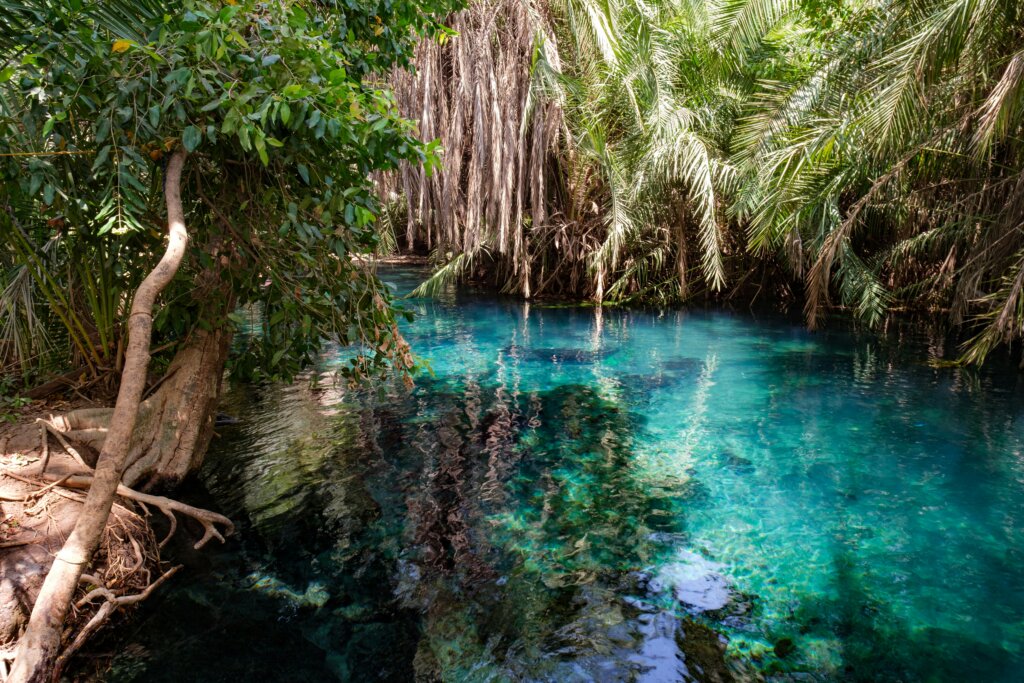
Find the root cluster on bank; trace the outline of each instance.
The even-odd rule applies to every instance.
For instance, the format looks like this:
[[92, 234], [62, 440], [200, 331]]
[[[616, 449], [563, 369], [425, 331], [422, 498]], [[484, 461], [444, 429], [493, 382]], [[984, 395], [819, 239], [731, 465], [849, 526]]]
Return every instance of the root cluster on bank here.
[[[6, 436], [0, 435], [0, 641], [0, 681], [8, 676], [8, 665], [46, 573], [77, 518], [84, 496], [92, 481], [89, 445], [73, 441], [56, 425], [62, 422], [48, 417], [21, 426]], [[98, 551], [83, 576], [62, 637], [63, 649], [56, 663], [53, 680], [58, 680], [71, 658], [116, 614], [143, 601], [181, 568], [164, 566], [160, 551], [178, 530], [180, 515], [197, 521], [203, 532], [194, 547], [201, 548], [214, 538], [221, 541], [234, 530], [229, 518], [167, 497], [146, 493], [121, 485]], [[168, 532], [159, 541], [149, 521], [154, 507], [168, 519]]]

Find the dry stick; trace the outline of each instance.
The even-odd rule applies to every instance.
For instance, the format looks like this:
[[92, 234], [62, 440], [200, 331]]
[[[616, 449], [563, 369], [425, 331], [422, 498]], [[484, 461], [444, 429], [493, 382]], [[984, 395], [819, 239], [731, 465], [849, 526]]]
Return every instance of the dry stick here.
[[47, 431], [44, 426], [40, 426], [40, 434], [42, 457], [42, 461], [41, 472], [45, 472], [49, 462], [50, 454], [48, 444]]
[[[51, 483], [44, 486], [36, 491], [30, 493], [19, 499], [8, 499], [14, 502], [23, 502], [40, 496], [52, 488], [63, 485], [72, 475], [69, 474], [62, 477], [49, 479]], [[4, 470], [2, 474], [23, 482], [30, 484], [40, 484], [44, 483], [29, 478], [18, 475], [10, 471]]]
[[95, 150], [82, 150], [78, 151], [61, 151], [39, 152], [12, 152], [0, 154], [0, 157], [38, 157], [51, 156], [74, 155], [86, 155], [95, 154]]
[[177, 565], [167, 571], [145, 589], [142, 593], [126, 596], [116, 596], [106, 588], [97, 588], [80, 601], [77, 606], [81, 607], [98, 595], [103, 595], [107, 600], [55, 662], [52, 680], [59, 680], [62, 670], [70, 659], [81, 647], [92, 633], [100, 628], [117, 608], [138, 603], [149, 597], [153, 591], [181, 569], [182, 565]]
[[188, 239], [180, 193], [181, 173], [186, 154], [181, 148], [171, 155], [166, 168], [164, 189], [167, 207], [169, 240], [164, 255], [136, 290], [128, 320], [128, 345], [118, 395], [107, 436], [96, 467], [92, 485], [74, 529], [52, 564], [34, 605], [28, 625], [18, 643], [15, 662], [6, 683], [34, 683], [50, 679], [58, 656], [63, 625], [83, 571], [97, 549], [124, 471], [146, 381], [155, 299], [173, 279], [184, 257]]
[[[92, 469], [84, 460], [80, 454], [69, 444], [60, 431], [53, 424], [46, 420], [40, 418], [35, 421], [43, 426], [41, 427], [54, 435], [64, 448], [80, 465], [88, 470]], [[45, 471], [45, 461], [44, 463], [43, 471]]]

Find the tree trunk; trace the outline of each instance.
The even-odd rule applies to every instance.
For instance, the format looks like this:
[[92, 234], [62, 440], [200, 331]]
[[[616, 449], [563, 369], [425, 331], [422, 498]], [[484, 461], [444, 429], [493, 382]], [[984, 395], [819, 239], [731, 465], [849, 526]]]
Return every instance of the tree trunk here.
[[[228, 327], [221, 326], [212, 331], [198, 331], [177, 353], [155, 392], [141, 404], [122, 480], [126, 486], [143, 490], [172, 488], [199, 467], [213, 434], [215, 411], [231, 337]], [[53, 423], [69, 440], [99, 450], [105, 445], [113, 411], [109, 409], [80, 409], [54, 418]]]
[[219, 329], [212, 332], [201, 332], [176, 355], [161, 386], [153, 396], [145, 402], [140, 425], [137, 429], [123, 480], [129, 487], [147, 490], [173, 487], [200, 466], [212, 436], [223, 371], [231, 338], [228, 330]]
[[107, 435], [96, 466], [92, 484], [73, 532], [55, 558], [34, 606], [26, 631], [19, 641], [13, 666], [6, 683], [49, 683], [60, 645], [64, 621], [83, 572], [95, 552], [106, 524], [123, 473], [127, 464], [146, 381], [149, 361], [154, 302], [160, 293], [174, 277], [184, 257], [187, 239], [180, 193], [180, 181], [185, 152], [180, 149], [172, 154], [167, 165], [164, 188], [167, 207], [169, 240], [166, 251], [157, 266], [143, 281], [136, 292], [128, 320], [129, 338], [119, 392]]

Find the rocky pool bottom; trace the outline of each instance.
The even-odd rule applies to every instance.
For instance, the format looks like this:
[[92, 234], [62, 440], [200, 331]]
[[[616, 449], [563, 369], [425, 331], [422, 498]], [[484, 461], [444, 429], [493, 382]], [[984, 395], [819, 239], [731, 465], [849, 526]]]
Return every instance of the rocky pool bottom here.
[[[445, 301], [411, 303], [419, 315], [406, 329], [410, 343], [433, 367], [411, 393], [394, 387], [352, 393], [327, 381], [330, 365], [344, 356], [326, 357], [321, 379], [288, 386], [231, 387], [222, 408], [240, 422], [221, 429], [193, 495], [236, 519], [241, 530], [227, 545], [194, 553], [182, 542], [174, 551], [189, 567], [107, 646], [117, 652], [108, 681], [566, 681], [793, 680], [1012, 681], [1024, 663], [1024, 398], [1019, 373], [996, 364], [980, 373], [927, 367], [928, 340], [906, 333], [879, 338], [836, 327], [812, 336], [792, 322], [718, 312], [649, 312], [537, 307], [495, 297], [465, 294]], [[386, 277], [407, 292], [414, 274], [398, 271]]]

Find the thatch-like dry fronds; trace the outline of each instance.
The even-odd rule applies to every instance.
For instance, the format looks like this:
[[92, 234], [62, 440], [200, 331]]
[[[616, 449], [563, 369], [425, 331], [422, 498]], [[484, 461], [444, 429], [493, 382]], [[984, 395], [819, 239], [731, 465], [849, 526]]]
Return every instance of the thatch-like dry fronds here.
[[408, 165], [382, 181], [383, 190], [403, 196], [406, 203], [405, 248], [426, 248], [446, 262], [459, 253], [470, 259], [484, 253], [508, 266], [509, 286], [527, 296], [531, 295], [530, 248], [526, 226], [544, 226], [558, 210], [550, 183], [564, 145], [561, 111], [555, 98], [539, 96], [551, 75], [544, 65], [558, 61], [555, 37], [543, 8], [532, 1], [502, 0], [476, 3], [448, 20], [459, 37], [449, 40], [424, 42], [417, 51], [415, 72], [395, 73], [393, 85], [402, 114], [418, 121], [422, 139], [439, 141], [443, 151], [443, 165], [432, 173]]

